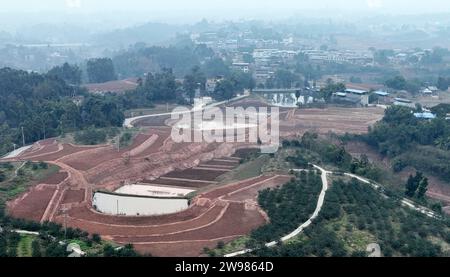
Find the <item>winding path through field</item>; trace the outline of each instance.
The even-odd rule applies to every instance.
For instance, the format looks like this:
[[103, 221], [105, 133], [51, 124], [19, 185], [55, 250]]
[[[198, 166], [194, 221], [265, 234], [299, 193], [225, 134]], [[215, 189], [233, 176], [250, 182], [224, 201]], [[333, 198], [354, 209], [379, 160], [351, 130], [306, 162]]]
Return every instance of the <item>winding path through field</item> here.
[[[309, 227], [312, 223], [318, 216], [323, 206], [326, 193], [329, 187], [327, 177], [328, 174], [334, 174], [334, 172], [328, 171], [316, 165], [313, 165], [314, 167], [322, 172], [322, 181], [323, 185], [322, 190], [319, 197], [316, 209], [312, 216], [304, 223], [300, 226], [296, 230], [280, 239], [283, 242], [287, 241], [297, 236], [302, 233], [305, 228]], [[431, 218], [438, 219], [441, 217], [438, 214], [425, 207], [418, 205], [414, 203], [410, 200], [405, 198], [401, 198], [400, 202], [403, 206], [407, 207], [423, 214]], [[375, 182], [371, 181], [367, 179], [354, 174], [348, 173], [344, 173], [344, 175], [349, 177], [354, 178], [361, 182], [372, 186], [375, 190], [379, 191], [382, 187]], [[234, 257], [254, 252], [257, 249], [246, 249], [244, 250], [225, 255], [224, 257]], [[278, 241], [273, 241], [264, 245], [270, 248], [276, 246], [278, 243]], [[382, 192], [380, 192], [383, 196], [388, 197]], [[300, 170], [294, 169], [294, 171], [303, 171], [305, 170]]]
[[[291, 233], [280, 239], [284, 242], [289, 240], [297, 236], [302, 233], [305, 228], [309, 227], [312, 223], [318, 216], [323, 206], [327, 190], [329, 186], [328, 184], [327, 175], [331, 173], [322, 168], [316, 165], [312, 165], [317, 169], [321, 171], [322, 184], [322, 188], [315, 211], [309, 219], [295, 230]], [[240, 251], [225, 255], [225, 257], [234, 257], [250, 253], [255, 251], [257, 249], [247, 249]], [[266, 244], [266, 247], [273, 247], [277, 245], [279, 241], [273, 241]]]

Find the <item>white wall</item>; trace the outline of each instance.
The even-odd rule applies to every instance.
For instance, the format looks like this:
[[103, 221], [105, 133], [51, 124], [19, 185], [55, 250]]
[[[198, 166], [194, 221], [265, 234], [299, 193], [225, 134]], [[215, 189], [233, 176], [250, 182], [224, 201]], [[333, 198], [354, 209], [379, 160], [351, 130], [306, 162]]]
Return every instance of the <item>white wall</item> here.
[[189, 204], [187, 199], [168, 199], [148, 198], [127, 196], [115, 195], [98, 192], [94, 194], [93, 204], [99, 212], [112, 215], [143, 216], [158, 215], [175, 213], [187, 209]]

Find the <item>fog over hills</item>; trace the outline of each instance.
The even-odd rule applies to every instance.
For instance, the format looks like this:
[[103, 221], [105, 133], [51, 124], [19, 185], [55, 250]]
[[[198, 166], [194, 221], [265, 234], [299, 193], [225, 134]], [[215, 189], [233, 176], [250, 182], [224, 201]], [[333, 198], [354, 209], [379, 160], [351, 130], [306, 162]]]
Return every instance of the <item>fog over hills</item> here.
[[[19, 0], [0, 3], [0, 29], [12, 32], [24, 25], [44, 23], [63, 24], [77, 24], [95, 31], [131, 26], [151, 21], [177, 24], [198, 22], [202, 17], [214, 21], [233, 20], [269, 19], [277, 20], [301, 16], [327, 18], [335, 20], [356, 20], [377, 15], [414, 15], [436, 13], [449, 13], [450, 9], [445, 0], [414, 1], [400, 0], [389, 1], [385, 0], [323, 0], [313, 1], [297, 0], [261, 1], [257, 0], [239, 1], [235, 0], [219, 1], [196, 0], [190, 1], [174, 0], [158, 1], [131, 0], [126, 2], [119, 0], [46, 0], [40, 1]], [[433, 16], [422, 16], [429, 20], [440, 20], [434, 14]]]

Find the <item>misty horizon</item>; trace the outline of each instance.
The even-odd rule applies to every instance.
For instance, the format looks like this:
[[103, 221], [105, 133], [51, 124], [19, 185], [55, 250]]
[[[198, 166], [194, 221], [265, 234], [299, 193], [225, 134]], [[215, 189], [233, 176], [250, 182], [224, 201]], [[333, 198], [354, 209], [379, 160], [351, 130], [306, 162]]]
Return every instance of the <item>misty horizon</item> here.
[[256, 20], [274, 21], [291, 19], [296, 17], [309, 18], [323, 18], [335, 20], [350, 21], [369, 17], [432, 14], [426, 18], [432, 21], [433, 15], [450, 13], [450, 6], [445, 4], [445, 0], [415, 1], [412, 6], [411, 1], [401, 0], [392, 1], [380, 0], [345, 0], [333, 1], [329, 0], [307, 1], [279, 0], [260, 1], [256, 0], [239, 1], [235, 0], [225, 1], [211, 1], [199, 0], [191, 1], [171, 0], [156, 4], [152, 1], [132, 0], [126, 2], [119, 0], [108, 1], [104, 0], [87, 1], [83, 0], [49, 0], [39, 1], [20, 0], [10, 3], [0, 3], [0, 30], [12, 31], [24, 25], [47, 23], [84, 24], [76, 20], [81, 18], [88, 24], [94, 22], [102, 22], [109, 25], [101, 27], [120, 28], [148, 22], [158, 22], [172, 24], [191, 24], [204, 19], [217, 22], [225, 21]]

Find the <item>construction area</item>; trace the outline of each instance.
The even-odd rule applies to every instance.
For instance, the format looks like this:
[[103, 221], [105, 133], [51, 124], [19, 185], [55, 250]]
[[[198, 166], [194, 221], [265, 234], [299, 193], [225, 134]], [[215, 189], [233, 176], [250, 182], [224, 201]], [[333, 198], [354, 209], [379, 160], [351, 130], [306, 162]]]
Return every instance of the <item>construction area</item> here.
[[[62, 143], [55, 139], [40, 141], [16, 156], [4, 158], [0, 161], [42, 161], [59, 167], [60, 171], [33, 187], [18, 198], [8, 203], [8, 211], [11, 216], [42, 222], [52, 221], [100, 235], [105, 239], [120, 244], [133, 244], [138, 251], [156, 256], [200, 256], [205, 247], [214, 248], [220, 242], [226, 243], [246, 235], [269, 221], [268, 217], [257, 203], [258, 192], [264, 189], [277, 187], [286, 183], [292, 178], [287, 171], [268, 173], [248, 179], [231, 181], [225, 184], [218, 181], [219, 177], [237, 169], [243, 161], [234, 155], [237, 150], [258, 147], [247, 143], [175, 143], [171, 138], [173, 122], [167, 114], [142, 119], [133, 123], [140, 131], [130, 146], [119, 150], [113, 145], [84, 146]], [[312, 109], [280, 108], [280, 132], [282, 138], [300, 135], [308, 131], [314, 131], [320, 134], [334, 133], [365, 133], [372, 124], [382, 118], [384, 111], [378, 108], [349, 109], [345, 108]], [[148, 198], [159, 205], [158, 212], [141, 213], [133, 207], [127, 213], [119, 211], [117, 198], [106, 199], [110, 212], [101, 212], [96, 206], [94, 194], [101, 192], [122, 195], [128, 197]], [[251, 99], [243, 99], [229, 105], [247, 107], [268, 105]], [[174, 204], [174, 199], [187, 201]], [[166, 204], [174, 209], [165, 209]]]

